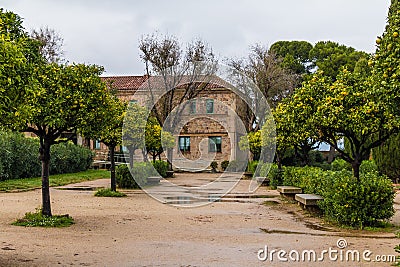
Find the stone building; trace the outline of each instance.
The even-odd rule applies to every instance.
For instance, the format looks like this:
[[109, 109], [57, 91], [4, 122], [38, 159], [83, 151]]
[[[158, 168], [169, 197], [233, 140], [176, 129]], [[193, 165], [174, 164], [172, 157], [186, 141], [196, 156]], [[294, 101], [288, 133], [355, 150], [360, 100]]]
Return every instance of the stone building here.
[[[186, 101], [182, 107], [182, 112], [178, 122], [174, 127], [175, 131], [174, 133], [176, 146], [173, 150], [173, 163], [175, 169], [190, 170], [194, 171], [206, 169], [211, 161], [215, 161], [219, 163], [226, 160], [230, 161], [236, 160], [239, 153], [244, 153], [238, 149], [238, 143], [243, 131], [243, 126], [239, 117], [244, 115], [245, 110], [241, 98], [231, 91], [226, 88], [223, 81], [217, 79], [211, 82], [197, 94], [195, 98]], [[113, 88], [117, 90], [117, 94], [120, 99], [133, 103], [144, 105], [148, 99], [149, 95], [149, 90], [145, 85], [149, 78], [148, 76], [114, 76], [101, 78]], [[107, 153], [107, 149], [104, 145], [97, 141], [91, 141], [91, 146], [96, 152], [98, 159], [105, 159]], [[181, 88], [176, 87], [176, 96], [177, 100], [181, 96], [180, 91]], [[142, 153], [137, 153], [139, 157]], [[238, 131], [239, 127], [242, 131]]]

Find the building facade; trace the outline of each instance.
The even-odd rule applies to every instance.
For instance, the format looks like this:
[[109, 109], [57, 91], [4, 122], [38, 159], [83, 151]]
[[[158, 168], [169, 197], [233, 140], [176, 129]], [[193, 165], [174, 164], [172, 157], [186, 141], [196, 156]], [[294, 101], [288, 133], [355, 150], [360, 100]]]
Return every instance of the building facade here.
[[[244, 153], [239, 150], [238, 145], [241, 135], [238, 130], [241, 126], [240, 114], [244, 112], [242, 99], [223, 85], [223, 83], [214, 82], [208, 84], [206, 88], [198, 92], [195, 97], [185, 102], [182, 108], [178, 122], [174, 126], [175, 147], [173, 150], [173, 164], [175, 169], [194, 171], [206, 169], [211, 161], [216, 161], [220, 167], [222, 161], [229, 161], [236, 160], [239, 153]], [[149, 97], [149, 90], [145, 85], [149, 78], [148, 76], [114, 76], [101, 78], [111, 87], [116, 90], [119, 98], [124, 101], [145, 105]], [[101, 143], [97, 141], [91, 141], [90, 147], [96, 152], [96, 158], [104, 160], [108, 154], [107, 148]], [[174, 97], [178, 99], [181, 97], [179, 87]], [[142, 153], [138, 150], [137, 157], [142, 156]]]

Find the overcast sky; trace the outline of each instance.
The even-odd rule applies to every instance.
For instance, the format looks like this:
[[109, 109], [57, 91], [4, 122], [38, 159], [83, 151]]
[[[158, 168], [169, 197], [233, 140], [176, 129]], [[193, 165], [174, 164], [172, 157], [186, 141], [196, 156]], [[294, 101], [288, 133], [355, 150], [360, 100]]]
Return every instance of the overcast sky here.
[[304, 40], [314, 43], [321, 40], [332, 40], [371, 53], [375, 51], [375, 37], [381, 35], [384, 29], [390, 0], [230, 0], [186, 0], [150, 0], [146, 1], [110, 0], [0, 0], [1, 6], [20, 15], [24, 20], [24, 25], [27, 30], [35, 29], [46, 26], [56, 30], [64, 39], [65, 58], [71, 62], [88, 63], [102, 65], [106, 70], [105, 76], [144, 74], [144, 66], [139, 57], [138, 42], [142, 36], [157, 31], [177, 36], [184, 43], [199, 37], [208, 42], [220, 59], [246, 56], [250, 46], [257, 43], [268, 46], [279, 40]]

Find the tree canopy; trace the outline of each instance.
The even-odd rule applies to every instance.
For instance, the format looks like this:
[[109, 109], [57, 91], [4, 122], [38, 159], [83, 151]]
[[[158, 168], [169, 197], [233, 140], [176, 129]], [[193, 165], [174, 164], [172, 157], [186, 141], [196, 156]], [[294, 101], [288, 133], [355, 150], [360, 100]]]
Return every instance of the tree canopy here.
[[270, 51], [282, 59], [281, 65], [285, 68], [290, 70], [299, 75], [309, 74], [311, 69], [311, 60], [309, 56], [310, 52], [313, 48], [312, 44], [306, 41], [278, 41], [271, 45]]
[[321, 71], [327, 76], [334, 80], [335, 80], [340, 71], [343, 67], [350, 71], [353, 71], [355, 67], [357, 62], [362, 58], [367, 58], [370, 56], [368, 54], [362, 51], [358, 51], [351, 47], [345, 46], [332, 41], [321, 41], [316, 43], [310, 51], [309, 57], [311, 62], [311, 67], [316, 68]]
[[40, 158], [42, 162], [42, 192], [43, 204], [42, 211], [43, 215], [51, 216], [51, 212], [49, 186], [49, 171], [50, 151], [51, 145], [69, 140], [61, 138], [63, 133], [90, 132], [98, 132], [105, 123], [103, 119], [107, 114], [108, 111], [107, 106], [109, 94], [107, 87], [101, 80], [99, 76], [102, 72], [102, 68], [94, 65], [90, 66], [82, 64], [70, 65], [60, 65], [53, 63], [37, 65], [35, 70], [38, 87], [32, 96], [26, 100], [31, 108], [31, 114], [27, 120], [23, 131], [27, 132], [31, 132], [38, 136], [40, 141]]

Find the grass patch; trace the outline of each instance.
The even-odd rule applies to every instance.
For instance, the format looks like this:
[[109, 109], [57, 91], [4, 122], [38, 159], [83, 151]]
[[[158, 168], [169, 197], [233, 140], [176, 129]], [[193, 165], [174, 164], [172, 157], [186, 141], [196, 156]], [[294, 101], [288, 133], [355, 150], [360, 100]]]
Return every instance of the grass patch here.
[[115, 191], [113, 191], [109, 188], [104, 188], [106, 189], [101, 189], [95, 192], [94, 196], [99, 197], [126, 197], [127, 195], [121, 192]]
[[[49, 181], [51, 187], [65, 185], [75, 183], [100, 179], [106, 178], [110, 178], [110, 173], [106, 170], [87, 170], [87, 171], [76, 173], [61, 174], [55, 175], [50, 175]], [[41, 188], [41, 177], [34, 178], [14, 179], [12, 180], [0, 181], [0, 192], [21, 191], [25, 191], [37, 189]]]
[[74, 224], [74, 222], [73, 218], [68, 215], [60, 215], [46, 216], [42, 215], [41, 210], [42, 209], [38, 209], [33, 213], [29, 212], [25, 214], [25, 215], [22, 219], [18, 219], [14, 222], [11, 224], [16, 226], [35, 227], [67, 227], [73, 224]]

